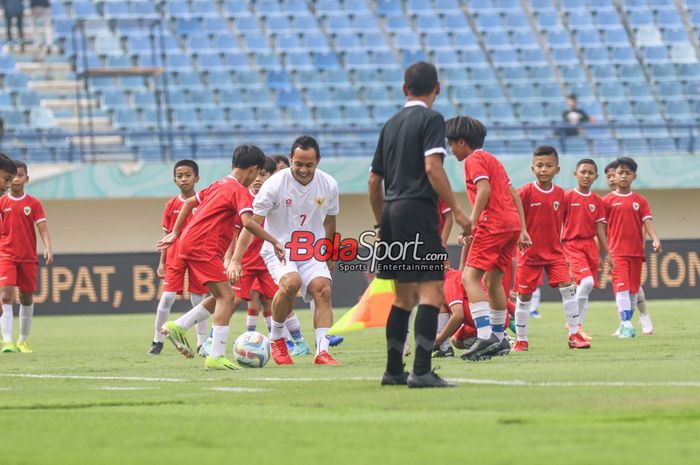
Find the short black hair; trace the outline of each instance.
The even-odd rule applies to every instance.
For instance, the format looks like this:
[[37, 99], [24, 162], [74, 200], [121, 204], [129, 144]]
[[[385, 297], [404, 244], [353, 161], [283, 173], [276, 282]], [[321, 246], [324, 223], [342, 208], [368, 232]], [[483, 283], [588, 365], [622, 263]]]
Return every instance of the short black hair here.
[[573, 94], [570, 94], [566, 97], [569, 99], [577, 101], [578, 99], [577, 95], [572, 93]]
[[447, 120], [445, 129], [446, 137], [449, 141], [456, 141], [461, 139], [465, 141], [473, 151], [483, 147], [484, 141], [487, 134], [487, 128], [482, 122], [474, 118], [467, 116], [457, 116]]
[[638, 166], [637, 164], [632, 158], [628, 157], [620, 157], [615, 161], [617, 162], [616, 169], [620, 167], [621, 166], [625, 166], [629, 168], [633, 173], [637, 173]]
[[292, 145], [290, 152], [290, 157], [293, 157], [294, 152], [297, 148], [301, 148], [303, 150], [307, 150], [311, 148], [316, 151], [316, 156], [317, 160], [321, 158], [320, 149], [318, 143], [312, 136], [308, 135], [303, 135], [296, 138]]
[[558, 164], [559, 158], [556, 148], [552, 146], [543, 145], [536, 148], [533, 154], [533, 157], [542, 156], [554, 156]]
[[607, 174], [608, 171], [616, 169], [619, 163], [618, 160], [615, 160], [606, 165], [604, 172], [605, 173]]
[[8, 156], [4, 153], [0, 152], [0, 170], [12, 175], [16, 175], [17, 169], [15, 164], [13, 160]]
[[586, 164], [590, 164], [594, 166], [595, 168], [596, 173], [598, 172], [598, 168], [597, 165], [594, 160], [593, 160], [589, 158], [585, 158], [580, 160], [579, 160], [576, 165], [576, 169], [578, 169], [581, 165]]
[[273, 157], [272, 157], [276, 164], [283, 163], [288, 167], [292, 166], [288, 157], [283, 155], [277, 155]]
[[277, 169], [277, 164], [274, 159], [275, 158], [267, 157], [266, 155], [264, 166], [260, 169], [269, 172], [270, 174], [274, 173]]
[[263, 151], [258, 146], [251, 144], [244, 144], [236, 147], [234, 150], [232, 158], [232, 164], [233, 168], [247, 169], [256, 166], [261, 170], [264, 166], [266, 157]]
[[187, 159], [183, 159], [175, 163], [173, 170], [173, 176], [175, 176], [177, 168], [180, 167], [184, 166], [191, 167], [195, 175], [195, 176], [199, 176], [199, 169], [198, 165], [195, 161]]
[[424, 61], [420, 61], [410, 65], [406, 70], [404, 76], [404, 82], [408, 89], [409, 94], [416, 97], [424, 96], [430, 94], [438, 84], [438, 73], [436, 67], [432, 64]]
[[14, 163], [17, 170], [18, 170], [21, 168], [23, 168], [25, 172], [25, 174], [28, 174], [28, 169], [27, 164], [23, 161], [18, 160], [14, 160]]

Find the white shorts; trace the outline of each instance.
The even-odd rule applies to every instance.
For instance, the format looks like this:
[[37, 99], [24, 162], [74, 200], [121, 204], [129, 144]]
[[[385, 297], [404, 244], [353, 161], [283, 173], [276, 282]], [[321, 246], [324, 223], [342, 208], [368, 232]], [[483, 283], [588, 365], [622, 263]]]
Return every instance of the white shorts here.
[[307, 293], [307, 287], [314, 279], [319, 277], [326, 278], [332, 281], [331, 274], [326, 263], [313, 259], [305, 261], [293, 261], [289, 260], [289, 251], [287, 251], [287, 257], [284, 265], [280, 262], [276, 255], [272, 254], [263, 254], [261, 255], [268, 269], [273, 280], [278, 285], [283, 276], [289, 273], [296, 273], [300, 275], [301, 281], [301, 286], [300, 291], [304, 301], [308, 302], [312, 301], [312, 297]]

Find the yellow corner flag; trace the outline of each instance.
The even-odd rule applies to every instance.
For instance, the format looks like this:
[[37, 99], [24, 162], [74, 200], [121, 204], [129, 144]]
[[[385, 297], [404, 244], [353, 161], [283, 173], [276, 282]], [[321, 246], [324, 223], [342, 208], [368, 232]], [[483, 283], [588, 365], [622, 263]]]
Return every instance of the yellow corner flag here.
[[368, 287], [358, 303], [347, 312], [335, 323], [329, 331], [332, 334], [339, 334], [370, 327], [381, 327], [386, 326], [387, 321], [395, 296], [394, 280], [374, 278]]

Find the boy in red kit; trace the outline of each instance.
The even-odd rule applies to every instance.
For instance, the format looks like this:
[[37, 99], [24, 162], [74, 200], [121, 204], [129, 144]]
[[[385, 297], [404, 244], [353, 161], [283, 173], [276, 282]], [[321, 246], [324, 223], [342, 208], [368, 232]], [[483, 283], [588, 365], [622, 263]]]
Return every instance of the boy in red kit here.
[[[178, 255], [177, 242], [166, 250], [162, 250], [157, 271], [158, 276], [163, 280], [162, 293], [157, 309], [155, 321], [155, 334], [148, 355], [157, 355], [162, 352], [164, 337], [160, 330], [163, 324], [168, 321], [171, 309], [176, 299], [177, 295], [183, 293], [186, 268], [184, 261]], [[163, 231], [167, 234], [171, 232], [184, 202], [195, 195], [195, 187], [199, 179], [199, 172], [197, 163], [192, 160], [180, 160], [173, 166], [173, 180], [181, 192], [166, 203], [162, 225]], [[208, 291], [205, 285], [196, 281], [192, 275], [188, 277], [188, 288], [192, 305], [195, 306], [203, 300]], [[206, 320], [197, 323], [198, 346], [202, 345], [206, 339], [208, 331], [208, 324]], [[186, 224], [192, 219], [191, 215], [186, 219]]]
[[[651, 318], [647, 308], [644, 289], [641, 285], [637, 294], [637, 305], [636, 307], [639, 311], [639, 320], [642, 327], [642, 331], [644, 335], [649, 335], [653, 334], [653, 326]], [[615, 191], [616, 187], [615, 179], [618, 160], [615, 160], [606, 166], [605, 173], [608, 186], [611, 191]], [[620, 336], [620, 325], [616, 329], [612, 336], [616, 337]], [[618, 312], [620, 322], [622, 323], [623, 314]]]
[[[0, 195], [4, 195], [11, 183], [17, 171], [16, 167], [13, 160], [3, 153], [0, 153]], [[11, 336], [8, 342], [8, 346], [9, 352], [17, 352], [16, 348], [12, 342]], [[4, 230], [3, 214], [0, 214], [0, 233]], [[0, 309], [0, 324], [2, 321], [2, 317], [4, 313], [1, 306]], [[5, 344], [3, 342], [3, 349], [5, 348]]]
[[[228, 338], [230, 318], [233, 312], [233, 293], [227, 272], [223, 265], [224, 254], [232, 240], [237, 219], [250, 228], [256, 236], [261, 237], [274, 245], [275, 254], [283, 261], [285, 250], [282, 245], [262, 229], [260, 225], [251, 221], [252, 211], [251, 196], [247, 188], [254, 180], [265, 161], [265, 154], [255, 145], [241, 145], [234, 150], [231, 174], [198, 193], [184, 203], [172, 231], [157, 244], [160, 249], [167, 249], [182, 235], [179, 245], [179, 257], [184, 258], [189, 274], [205, 284], [216, 301], [214, 317], [212, 353], [206, 358], [205, 369], [236, 370], [241, 368], [224, 357]], [[186, 338], [185, 329], [169, 320], [162, 327], [163, 333], [184, 356], [193, 357], [193, 351]], [[197, 321], [209, 318], [209, 312], [204, 308], [201, 315], [193, 317]], [[198, 212], [184, 229], [186, 219], [196, 206]]]
[[618, 311], [623, 316], [619, 332], [621, 338], [635, 337], [636, 333], [631, 321], [633, 310], [637, 304], [637, 294], [640, 288], [642, 267], [645, 260], [644, 241], [645, 232], [652, 240], [653, 252], [659, 254], [662, 250], [661, 243], [652, 225], [652, 215], [646, 198], [632, 191], [631, 184], [636, 179], [637, 165], [635, 161], [628, 157], [617, 158], [615, 173], [615, 183], [616, 189], [604, 198], [608, 227], [609, 245], [614, 265], [612, 272], [613, 285]]
[[532, 247], [518, 255], [515, 284], [518, 295], [515, 314], [517, 341], [512, 351], [525, 351], [529, 350], [528, 339], [528, 321], [532, 296], [543, 270], [546, 270], [550, 286], [559, 288], [561, 294], [569, 330], [568, 348], [584, 349], [591, 346], [579, 332], [579, 313], [574, 286], [572, 282], [561, 239], [562, 227], [567, 214], [566, 194], [562, 188], [553, 184], [553, 178], [559, 173], [558, 156], [555, 148], [550, 146], [541, 146], [536, 149], [533, 156], [532, 167], [536, 180], [520, 188], [519, 193], [524, 210], [527, 228], [532, 234]]
[[582, 159], [577, 163], [574, 175], [578, 182], [578, 187], [566, 192], [566, 212], [562, 240], [566, 257], [574, 279], [577, 285], [576, 295], [579, 311], [580, 332], [587, 340], [591, 339], [582, 329], [587, 311], [589, 295], [597, 284], [600, 254], [598, 246], [603, 251], [606, 261], [610, 261], [605, 229], [605, 207], [601, 198], [590, 190], [598, 175], [597, 163], [590, 159]]
[[[487, 130], [480, 121], [466, 116], [451, 118], [446, 123], [446, 136], [453, 152], [459, 161], [465, 160], [465, 177], [468, 195], [473, 208], [470, 220], [474, 228], [463, 276], [463, 283], [470, 302], [469, 307], [478, 332], [478, 339], [461, 357], [466, 360], [480, 360], [511, 348], [505, 336], [505, 327], [507, 300], [502, 284], [505, 271], [510, 267], [517, 247], [527, 248], [531, 243], [525, 224], [521, 202], [502, 165], [495, 157], [482, 149]], [[459, 237], [464, 246], [468, 239], [464, 234]], [[485, 281], [488, 294], [482, 289], [482, 277]]]
[[[28, 341], [33, 317], [33, 296], [37, 286], [37, 271], [38, 259], [36, 249], [36, 230], [38, 230], [45, 248], [44, 257], [47, 265], [53, 262], [53, 256], [50, 237], [43, 208], [39, 200], [25, 193], [24, 187], [29, 181], [27, 166], [24, 162], [15, 160], [16, 174], [12, 179], [9, 193], [0, 198], [0, 212], [2, 212], [4, 226], [0, 240], [0, 292], [2, 300], [3, 313], [0, 322], [4, 344], [2, 352], [14, 352], [31, 353], [32, 349]], [[13, 318], [13, 305], [15, 294], [15, 286], [19, 288], [20, 306], [19, 316], [20, 326], [19, 336], [16, 346], [13, 342], [12, 322]]]

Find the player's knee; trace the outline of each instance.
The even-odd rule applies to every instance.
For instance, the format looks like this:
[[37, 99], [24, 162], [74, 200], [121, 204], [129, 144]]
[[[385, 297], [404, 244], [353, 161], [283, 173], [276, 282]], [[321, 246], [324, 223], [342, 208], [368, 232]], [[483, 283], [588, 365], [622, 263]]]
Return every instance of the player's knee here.
[[325, 282], [315, 287], [311, 293], [315, 300], [318, 300], [324, 302], [330, 302], [331, 298], [331, 294], [332, 290], [329, 282]]
[[519, 295], [518, 293], [518, 299], [522, 302], [530, 302], [532, 299], [532, 293], [524, 294], [520, 293]]
[[287, 274], [280, 280], [279, 287], [280, 291], [287, 296], [296, 295], [299, 291], [301, 287], [301, 279], [299, 275], [295, 274]]
[[0, 299], [2, 302], [2, 304], [10, 304], [14, 303], [14, 288], [12, 287], [10, 288], [3, 288], [0, 292]]

